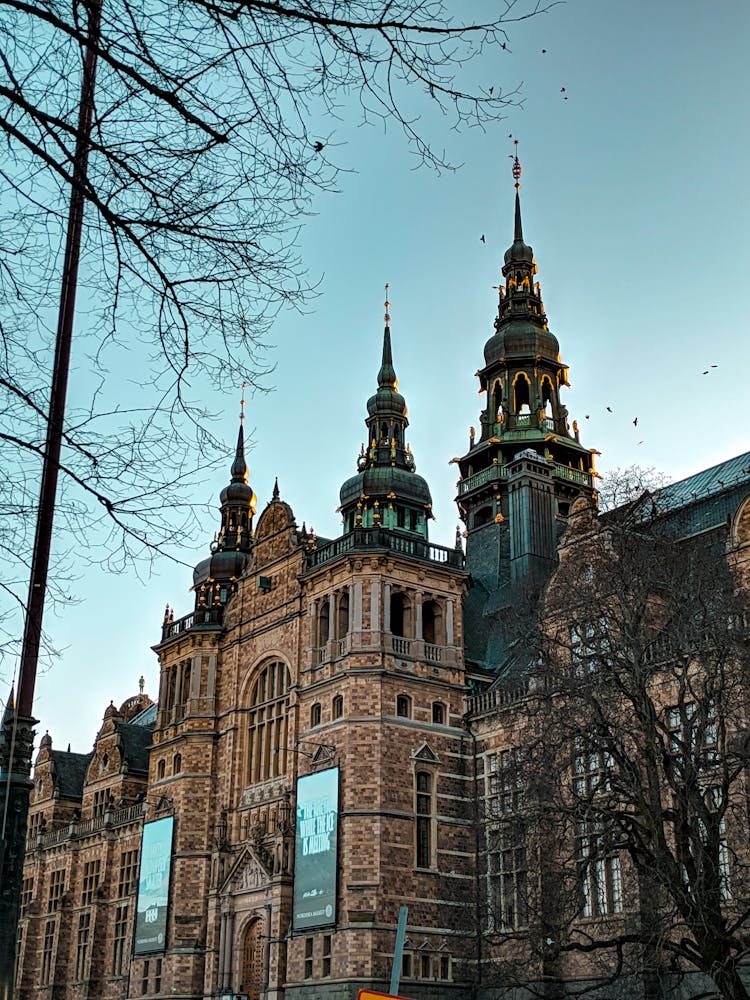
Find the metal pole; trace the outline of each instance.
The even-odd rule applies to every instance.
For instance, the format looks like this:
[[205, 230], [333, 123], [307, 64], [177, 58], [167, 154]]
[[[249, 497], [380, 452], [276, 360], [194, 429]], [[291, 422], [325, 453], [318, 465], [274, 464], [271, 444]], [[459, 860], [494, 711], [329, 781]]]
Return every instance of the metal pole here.
[[400, 981], [408, 913], [408, 906], [404, 905], [400, 907], [393, 963], [389, 990], [390, 996], [397, 997]]
[[6, 711], [0, 737], [0, 756], [1, 778], [0, 805], [4, 819], [4, 840], [0, 848], [0, 1000], [12, 998], [16, 944], [29, 798], [33, 728], [32, 707], [41, 639], [57, 485], [63, 432], [85, 199], [84, 193], [93, 114], [97, 50], [99, 45], [102, 0], [89, 0], [86, 4], [88, 21], [65, 250], [45, 449], [21, 657], [17, 703]]

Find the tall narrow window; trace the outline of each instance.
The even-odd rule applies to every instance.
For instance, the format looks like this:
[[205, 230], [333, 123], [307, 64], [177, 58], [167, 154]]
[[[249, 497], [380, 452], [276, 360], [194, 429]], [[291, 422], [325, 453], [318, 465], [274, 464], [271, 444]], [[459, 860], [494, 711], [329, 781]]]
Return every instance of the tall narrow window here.
[[321, 705], [318, 703], [311, 705], [310, 722], [311, 727], [315, 727], [321, 724], [322, 712]]
[[285, 773], [287, 768], [287, 723], [289, 704], [289, 676], [287, 666], [281, 661], [274, 661], [263, 665], [253, 686], [249, 712], [248, 783], [253, 784]]
[[314, 939], [308, 936], [305, 940], [304, 978], [308, 979], [312, 978], [313, 972], [313, 953]]
[[129, 904], [122, 904], [117, 906], [115, 913], [115, 918], [113, 940], [113, 951], [112, 974], [116, 976], [122, 975], [125, 968], [126, 960], [126, 947]]
[[52, 974], [55, 931], [55, 920], [48, 920], [45, 925], [42, 954], [41, 982], [43, 986], [51, 984]]
[[51, 872], [50, 877], [48, 900], [48, 913], [52, 913], [59, 909], [64, 891], [65, 881], [65, 869], [58, 869]]
[[337, 616], [336, 639], [342, 639], [349, 633], [349, 595], [348, 591], [343, 591], [338, 595], [337, 610]]
[[490, 918], [493, 930], [512, 930], [525, 927], [528, 921], [528, 886], [527, 879], [526, 824], [520, 820], [510, 820], [488, 832], [488, 863]]
[[86, 980], [89, 946], [89, 941], [91, 918], [91, 914], [89, 910], [79, 915], [76, 956], [76, 970], [75, 977], [77, 981]]
[[323, 646], [328, 642], [329, 636], [329, 626], [331, 610], [330, 601], [327, 599], [320, 603], [318, 615], [318, 625], [317, 646]]
[[334, 720], [342, 717], [344, 713], [344, 700], [342, 695], [337, 695], [333, 698], [332, 705], [332, 717]]
[[98, 858], [96, 860], [84, 863], [81, 902], [83, 906], [89, 905], [93, 902], [100, 879], [101, 862]]
[[416, 776], [416, 868], [433, 868], [433, 836], [434, 816], [433, 787], [433, 774], [428, 771], [417, 771]]
[[621, 870], [619, 854], [612, 847], [610, 838], [599, 823], [591, 820], [580, 820], [577, 829], [577, 853], [579, 868], [579, 882], [581, 890], [581, 912], [584, 917], [596, 917], [622, 911], [622, 887]]

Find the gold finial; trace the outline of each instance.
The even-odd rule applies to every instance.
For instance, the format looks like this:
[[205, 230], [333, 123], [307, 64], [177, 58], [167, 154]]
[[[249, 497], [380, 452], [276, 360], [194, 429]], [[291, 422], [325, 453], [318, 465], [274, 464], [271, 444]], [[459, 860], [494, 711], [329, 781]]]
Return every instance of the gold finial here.
[[520, 187], [520, 180], [522, 169], [520, 161], [518, 157], [518, 139], [513, 139], [515, 150], [513, 156], [512, 174], [515, 182], [514, 186], [517, 191]]
[[385, 308], [385, 315], [384, 319], [386, 327], [390, 325], [390, 319], [391, 319], [389, 310], [391, 304], [389, 300], [389, 283], [385, 283], [385, 300], [384, 304]]
[[240, 423], [244, 422], [245, 395], [245, 391], [247, 384], [244, 380], [242, 386], [241, 404], [240, 419]]

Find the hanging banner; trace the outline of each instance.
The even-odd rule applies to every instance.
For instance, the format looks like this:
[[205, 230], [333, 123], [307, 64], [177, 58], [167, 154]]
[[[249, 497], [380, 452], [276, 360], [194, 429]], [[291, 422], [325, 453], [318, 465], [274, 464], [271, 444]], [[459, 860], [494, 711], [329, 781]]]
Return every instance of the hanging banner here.
[[174, 818], [170, 816], [144, 824], [142, 838], [133, 955], [141, 955], [165, 951], [166, 940]]
[[293, 928], [297, 930], [333, 925], [336, 921], [338, 805], [339, 793], [339, 768], [335, 767], [301, 777], [297, 782], [295, 860], [293, 907]]

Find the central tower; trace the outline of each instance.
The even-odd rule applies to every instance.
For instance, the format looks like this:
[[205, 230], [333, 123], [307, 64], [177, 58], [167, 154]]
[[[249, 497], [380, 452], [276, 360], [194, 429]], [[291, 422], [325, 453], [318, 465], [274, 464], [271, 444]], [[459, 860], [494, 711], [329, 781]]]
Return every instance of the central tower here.
[[519, 190], [521, 167], [516, 155], [513, 164], [515, 191], [514, 240], [504, 256], [495, 331], [484, 346], [484, 365], [477, 373], [485, 404], [479, 418], [479, 436], [471, 427], [468, 451], [458, 461], [460, 473], [457, 501], [467, 532], [466, 566], [475, 584], [466, 601], [467, 659], [492, 670], [500, 669], [507, 656], [507, 618], [509, 610], [530, 592], [540, 590], [555, 563], [557, 539], [572, 501], [578, 496], [593, 494], [593, 451], [580, 445], [577, 421], [569, 422], [567, 409], [561, 399], [561, 390], [569, 385], [557, 338], [549, 329], [532, 248], [524, 241]]

